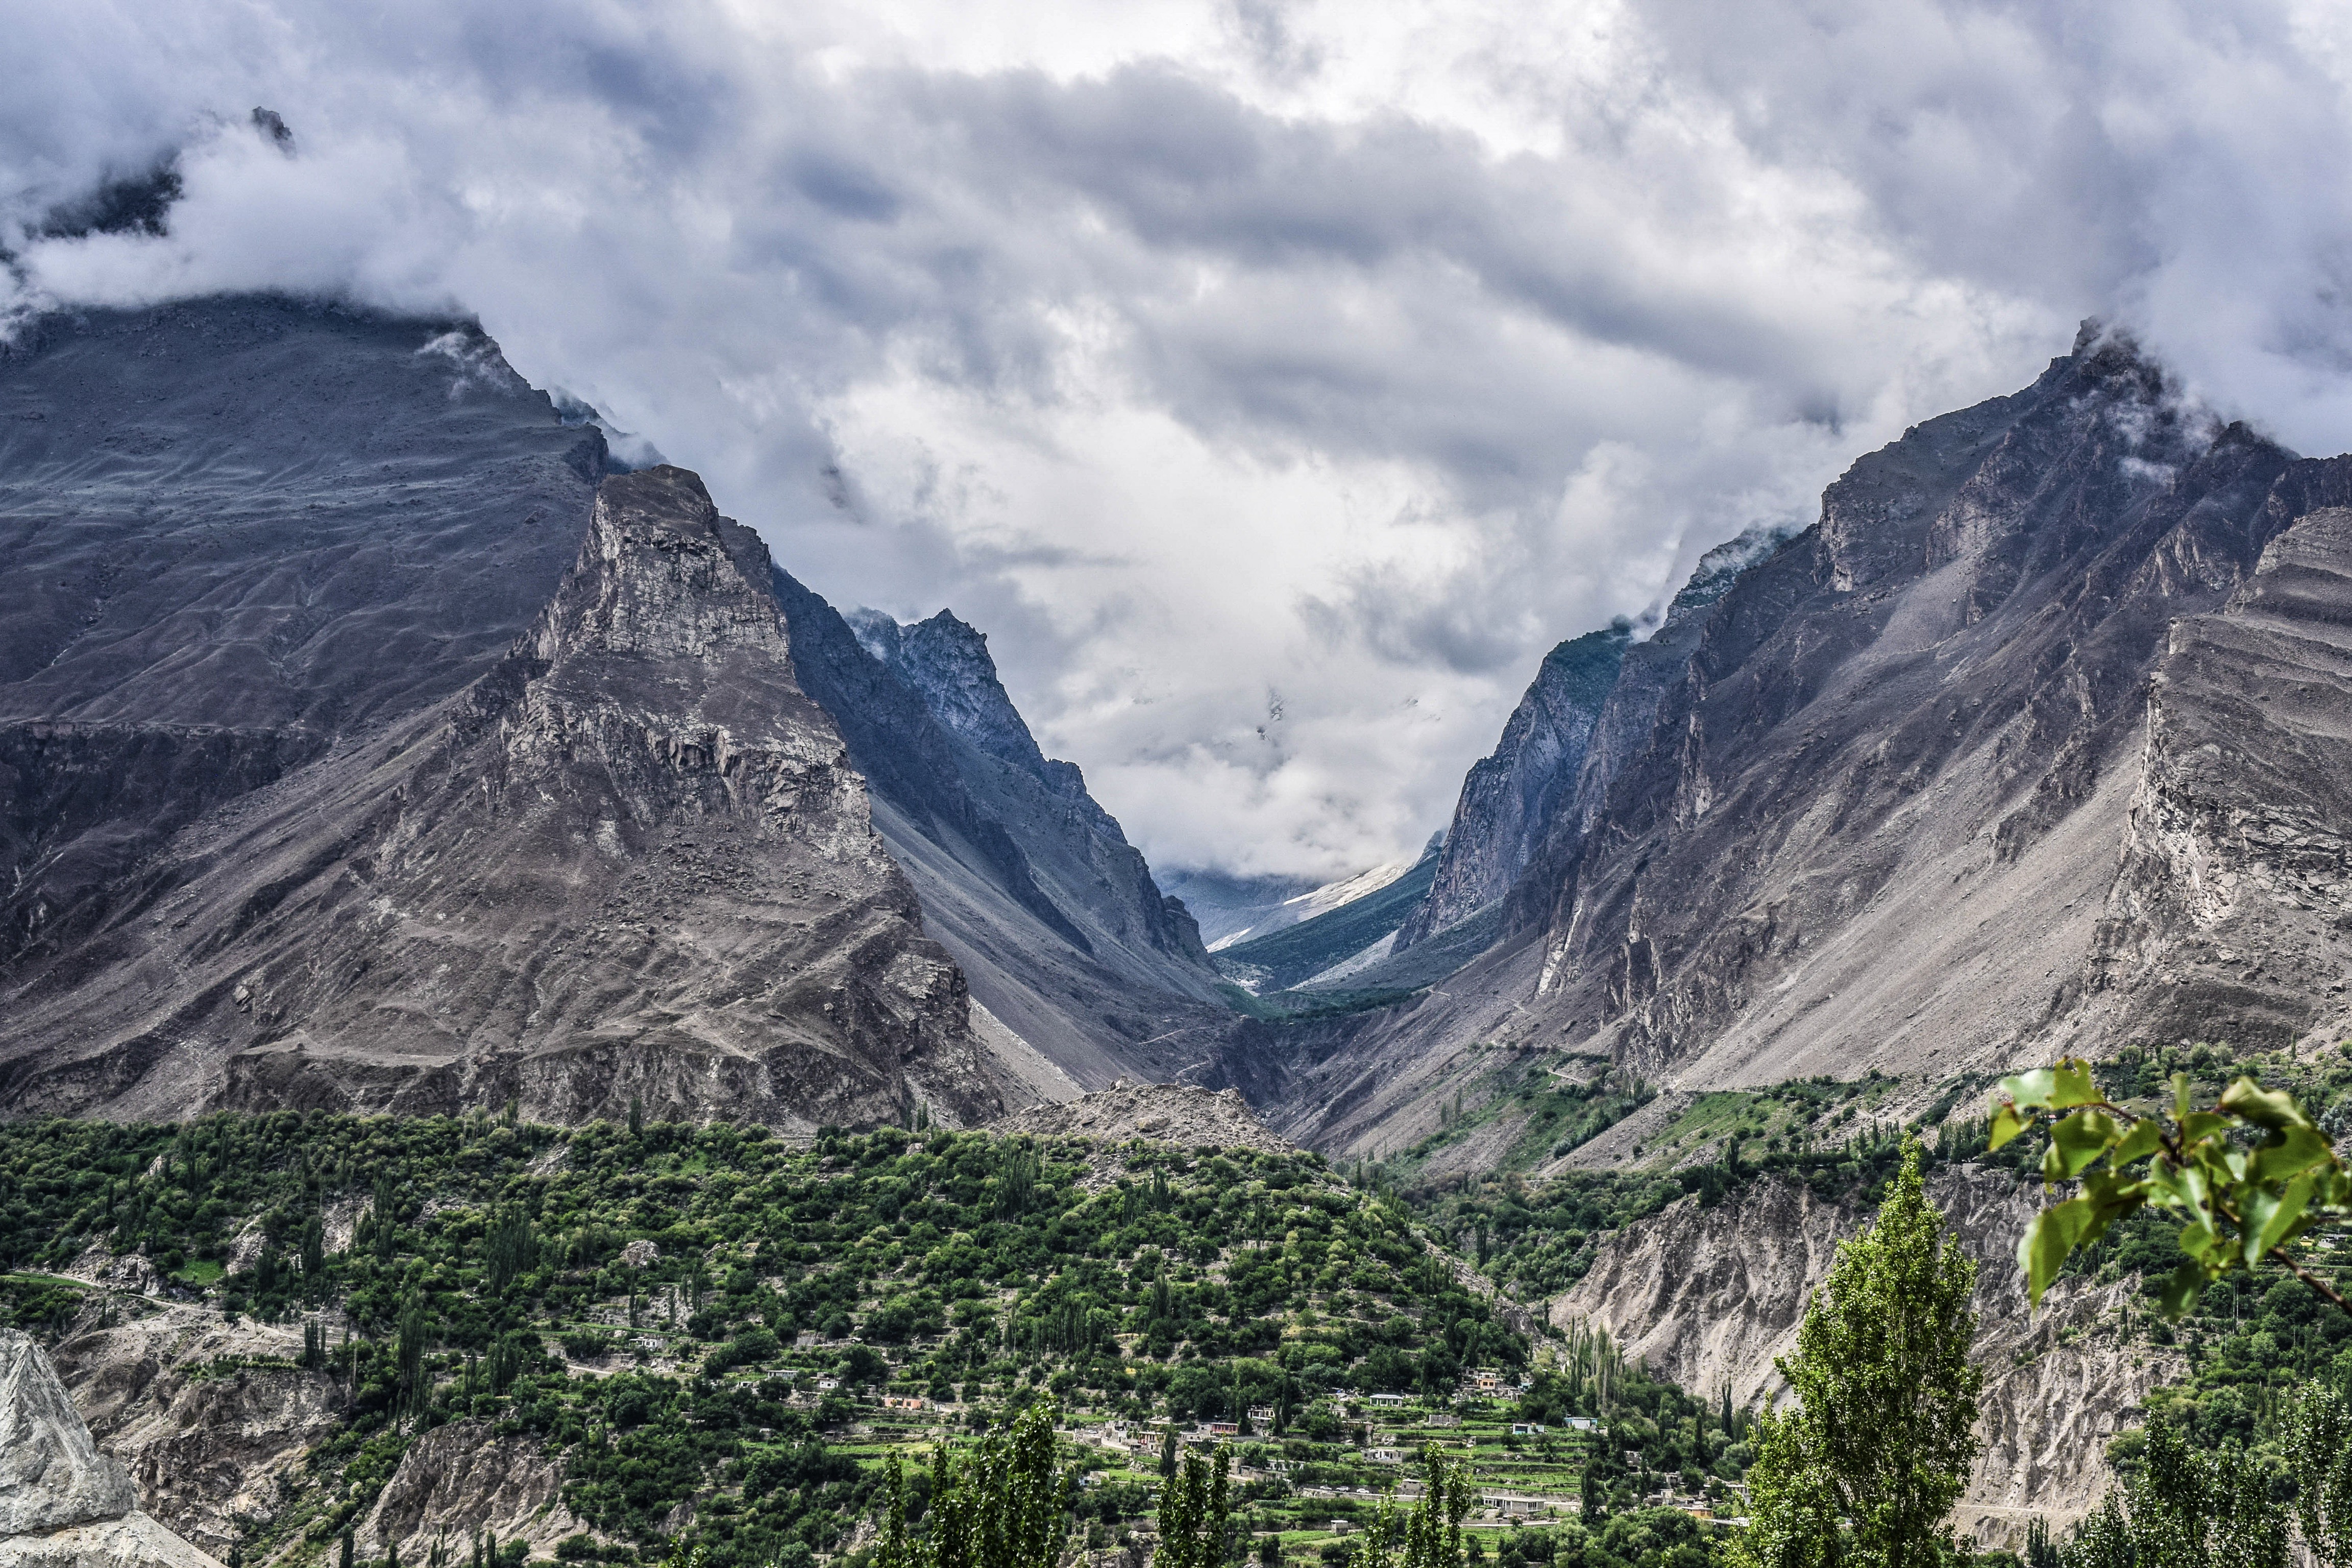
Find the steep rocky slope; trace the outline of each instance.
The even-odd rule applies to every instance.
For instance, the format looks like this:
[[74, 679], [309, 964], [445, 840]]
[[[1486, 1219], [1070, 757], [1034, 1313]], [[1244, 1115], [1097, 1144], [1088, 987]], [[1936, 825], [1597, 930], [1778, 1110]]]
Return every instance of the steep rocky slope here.
[[1575, 798], [1510, 894], [1496, 946], [1420, 1003], [1374, 1019], [1289, 1079], [1275, 1124], [1318, 1147], [1387, 1147], [1420, 1135], [1476, 1041], [1504, 1040], [1604, 1055], [1689, 1089], [1876, 1068], [1927, 1081], [2075, 1049], [2096, 1053], [2189, 1034], [2271, 1047], [2333, 1025], [2352, 948], [2337, 824], [2352, 813], [2340, 740], [2352, 679], [2344, 652], [2346, 532], [2332, 510], [2352, 500], [2352, 460], [2301, 461], [2242, 426], [2217, 426], [2125, 342], [2088, 331], [2027, 391], [1929, 422], [1859, 462], [1826, 493], [1820, 522], [1738, 573], [1727, 590], [1630, 652], [1589, 742]]
[[1401, 952], [1502, 898], [1532, 859], [1565, 801], [1572, 802], [1589, 742], [1633, 637], [1631, 624], [1622, 623], [1561, 643], [1549, 652], [1508, 721], [1494, 752], [1473, 766], [1465, 778], [1429, 890], [1395, 936], [1394, 951]]
[[[2180, 1373], [2175, 1353], [2125, 1338], [2116, 1315], [2133, 1285], [2061, 1281], [2037, 1315], [2029, 1312], [2014, 1256], [2015, 1242], [2039, 1202], [2040, 1188], [1996, 1170], [1962, 1166], [1937, 1173], [1929, 1192], [1978, 1265], [1976, 1361], [1990, 1371], [1978, 1434], [1986, 1446], [1957, 1513], [1963, 1529], [1987, 1548], [2018, 1548], [2033, 1516], [2062, 1527], [2095, 1509], [2113, 1477], [2103, 1453], [2107, 1438], [2137, 1420], [2147, 1392]], [[1607, 1328], [1630, 1353], [1688, 1389], [1745, 1405], [1770, 1402], [1785, 1391], [1772, 1361], [1792, 1352], [1808, 1298], [1826, 1276], [1840, 1241], [1856, 1233], [1871, 1217], [1860, 1202], [1823, 1200], [1799, 1180], [1775, 1178], [1753, 1184], [1710, 1209], [1689, 1197], [1602, 1243], [1590, 1273], [1549, 1309], [1555, 1323], [1585, 1320]]]
[[575, 552], [604, 456], [596, 433], [560, 424], [551, 403], [516, 377], [477, 328], [454, 321], [405, 320], [286, 300], [244, 297], [41, 318], [0, 350], [0, 544], [13, 574], [0, 635], [0, 963], [70, 946], [104, 919], [143, 856], [203, 813], [321, 755], [335, 741], [419, 710], [483, 674], [537, 615]]
[[0, 1045], [0, 1100], [16, 1110], [171, 1114], [217, 1104], [448, 1110], [519, 1098], [528, 1113], [555, 1121], [623, 1113], [633, 1096], [659, 1110], [716, 1110], [789, 1124], [892, 1119], [923, 1100], [950, 1120], [992, 1114], [999, 1096], [970, 1031], [961, 976], [921, 931], [913, 894], [873, 831], [865, 790], [828, 716], [800, 689], [757, 538], [721, 520], [692, 474], [662, 468], [604, 481], [577, 560], [531, 629], [476, 684], [184, 829], [101, 926], [55, 958], [15, 966]]
[[[120, 1314], [110, 1323], [94, 1307], [56, 1349], [58, 1370], [104, 1452], [125, 1464], [152, 1512], [176, 1532], [218, 1557], [235, 1551], [243, 1524], [274, 1512], [289, 1486], [299, 1482], [310, 1449], [334, 1431], [341, 1399], [329, 1376], [291, 1365], [302, 1346], [299, 1328], [226, 1320], [211, 1308], [158, 1302], [151, 1311]], [[217, 1366], [258, 1362], [221, 1375]]]
[[855, 625], [780, 569], [772, 584], [795, 630], [794, 661], [807, 689], [838, 719], [852, 759], [872, 786], [877, 826], [921, 900], [926, 930], [953, 954], [971, 990], [982, 1028], [1001, 1058], [1039, 1064], [1022, 1079], [1030, 1094], [1054, 1099], [1124, 1078], [1170, 1079], [1212, 1056], [1233, 1023], [1192, 920], [1181, 903], [1165, 896], [1116, 821], [1092, 799], [1076, 765], [1045, 758], [1002, 686], [983, 635], [945, 612], [909, 627], [862, 610]]
[[29, 1337], [11, 1329], [0, 1329], [0, 1563], [11, 1568], [217, 1568], [219, 1564], [139, 1509], [139, 1498], [122, 1464], [100, 1450], [44, 1350]]

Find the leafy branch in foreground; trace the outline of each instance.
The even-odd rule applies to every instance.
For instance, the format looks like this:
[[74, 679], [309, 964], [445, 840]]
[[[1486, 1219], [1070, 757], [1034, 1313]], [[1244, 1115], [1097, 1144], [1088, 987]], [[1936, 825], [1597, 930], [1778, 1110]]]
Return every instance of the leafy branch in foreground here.
[[2047, 1117], [2050, 1141], [2041, 1169], [2046, 1184], [2079, 1179], [2080, 1192], [2037, 1215], [2017, 1253], [2035, 1306], [2073, 1251], [2094, 1245], [2115, 1221], [2148, 1204], [2183, 1215], [2179, 1239], [2185, 1257], [2160, 1294], [2164, 1311], [2174, 1318], [2191, 1308], [2210, 1283], [2235, 1268], [2255, 1269], [2266, 1259], [2276, 1261], [2340, 1309], [2352, 1313], [2352, 1302], [2289, 1253], [2287, 1247], [2319, 1222], [2352, 1212], [2352, 1176], [2293, 1093], [2266, 1090], [2242, 1076], [2209, 1109], [2196, 1106], [2187, 1074], [2173, 1075], [2171, 1110], [2143, 1115], [2109, 1101], [2096, 1086], [2088, 1062], [2066, 1058], [2054, 1066], [2003, 1079], [1990, 1122], [1989, 1148], [1999, 1149]]

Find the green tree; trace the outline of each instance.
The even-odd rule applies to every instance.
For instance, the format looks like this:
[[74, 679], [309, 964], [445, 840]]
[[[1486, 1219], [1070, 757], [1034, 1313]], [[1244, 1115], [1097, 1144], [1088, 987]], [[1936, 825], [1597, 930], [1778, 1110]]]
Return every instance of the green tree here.
[[488, 1292], [492, 1299], [503, 1299], [518, 1278], [536, 1266], [539, 1250], [538, 1239], [529, 1215], [519, 1207], [494, 1207], [483, 1246], [484, 1268]]
[[1467, 1464], [1432, 1443], [1425, 1446], [1422, 1458], [1427, 1486], [1405, 1521], [1403, 1568], [1457, 1568], [1463, 1560], [1461, 1522], [1470, 1510], [1472, 1489]]
[[1219, 1444], [1211, 1460], [1192, 1450], [1185, 1453], [1176, 1478], [1162, 1486], [1157, 1522], [1160, 1542], [1153, 1568], [1216, 1568], [1224, 1562], [1229, 1521], [1229, 1449]]
[[1038, 1405], [989, 1432], [960, 1466], [952, 1451], [943, 1447], [935, 1458], [929, 1531], [919, 1542], [910, 1542], [905, 1521], [904, 1480], [895, 1458], [886, 1494], [882, 1552], [898, 1554], [877, 1562], [877, 1568], [1049, 1568], [1058, 1558], [1069, 1524], [1067, 1482], [1055, 1464], [1053, 1410]]
[[2281, 1447], [2297, 1487], [2295, 1507], [2302, 1537], [2315, 1558], [2326, 1568], [2352, 1568], [2352, 1400], [2334, 1388], [2309, 1388], [2291, 1405], [2282, 1425]]
[[2236, 1447], [2202, 1454], [2191, 1450], [2185, 1435], [2168, 1425], [2149, 1426], [2141, 1472], [2122, 1489], [2110, 1490], [2100, 1510], [2084, 1519], [2061, 1554], [2066, 1568], [2284, 1568], [2289, 1560], [2286, 1519], [2269, 1496], [2267, 1481], [2259, 1466]]
[[1955, 1549], [1945, 1519], [1961, 1493], [1979, 1445], [1971, 1432], [1984, 1375], [1967, 1359], [1977, 1324], [1967, 1305], [1976, 1277], [1975, 1264], [1943, 1232], [1940, 1214], [1925, 1197], [1918, 1147], [1913, 1144], [1871, 1228], [1841, 1247], [1828, 1279], [1808, 1305], [1795, 1355], [1775, 1363], [1801, 1403], [1785, 1414], [1765, 1413], [1755, 1424], [1759, 1458], [1749, 1472], [1751, 1527], [1734, 1546], [1734, 1559], [1749, 1568], [1922, 1568], [1942, 1561]]
[[890, 1455], [885, 1495], [883, 1526], [873, 1561], [873, 1568], [920, 1568], [920, 1560], [908, 1529], [904, 1471], [901, 1457], [895, 1451]]
[[431, 1396], [431, 1381], [424, 1363], [430, 1330], [429, 1321], [422, 1301], [412, 1299], [400, 1318], [396, 1351], [397, 1385], [394, 1408], [395, 1417], [423, 1414]]

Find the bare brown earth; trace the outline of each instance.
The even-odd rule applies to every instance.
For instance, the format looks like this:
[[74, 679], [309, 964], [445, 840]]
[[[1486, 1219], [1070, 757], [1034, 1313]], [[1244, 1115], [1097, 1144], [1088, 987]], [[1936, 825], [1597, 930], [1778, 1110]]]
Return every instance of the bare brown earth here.
[[991, 1131], [1117, 1142], [1139, 1140], [1194, 1148], [1229, 1148], [1278, 1153], [1293, 1152], [1293, 1146], [1266, 1129], [1237, 1090], [1214, 1091], [1181, 1084], [1118, 1085], [1058, 1103], [1048, 1102], [1012, 1112], [991, 1124]]

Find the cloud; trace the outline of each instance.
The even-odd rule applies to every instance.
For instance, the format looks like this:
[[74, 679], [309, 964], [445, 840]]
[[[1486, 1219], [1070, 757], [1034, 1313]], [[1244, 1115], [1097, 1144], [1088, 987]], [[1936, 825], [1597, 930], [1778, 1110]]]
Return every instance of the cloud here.
[[[946, 604], [987, 630], [1017, 700], [1159, 863], [1334, 873], [1417, 848], [1551, 643], [1657, 603], [1705, 548], [1759, 521], [1802, 524], [1828, 478], [1915, 420], [2024, 384], [2093, 312], [2127, 322], [2211, 402], [2313, 451], [2348, 444], [2352, 25], [2326, 5], [1643, 0], [1539, 8], [1487, 0], [1373, 8], [1316, 0], [1140, 0], [1134, 5], [902, 0], [772, 8], [698, 0], [344, 8], [316, 0], [200, 0], [173, 8], [0, 3], [22, 70], [0, 107], [0, 241], [16, 258], [5, 310], [268, 286], [479, 314], [516, 367], [690, 466], [799, 573], [838, 601], [919, 616]], [[48, 214], [177, 161], [167, 231], [42, 237]], [[251, 119], [257, 104], [285, 117], [293, 155]]]

